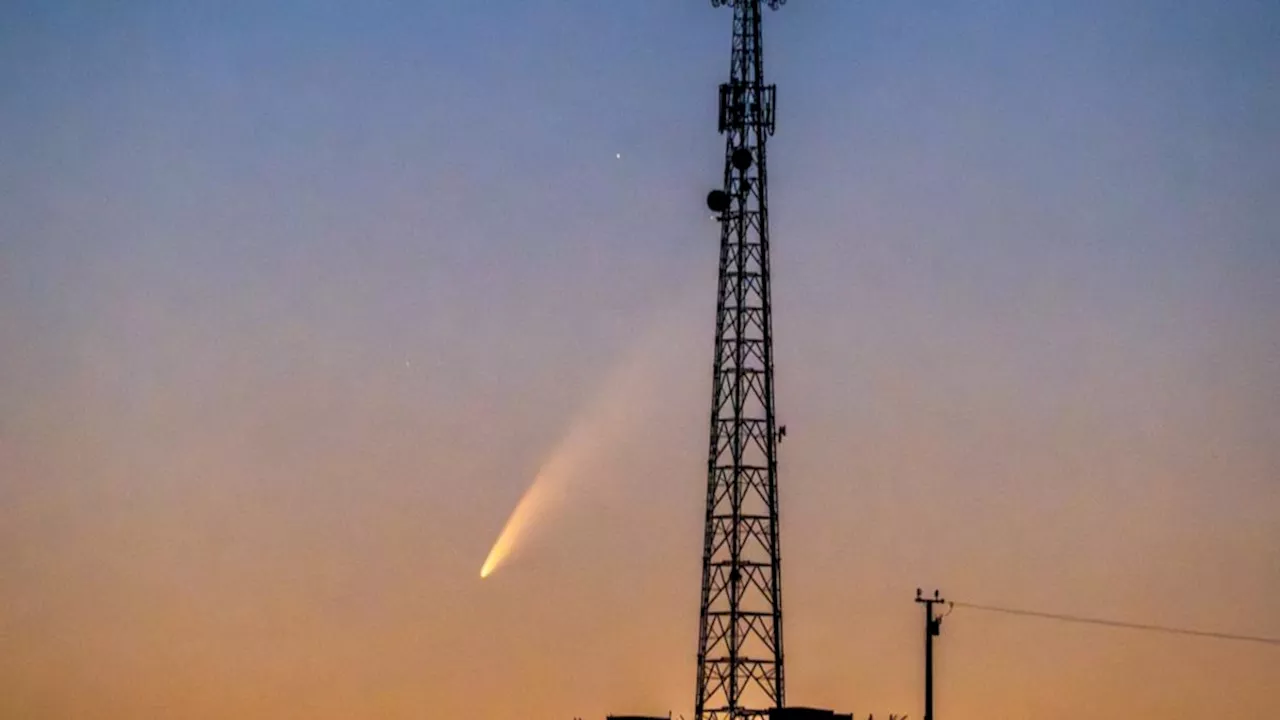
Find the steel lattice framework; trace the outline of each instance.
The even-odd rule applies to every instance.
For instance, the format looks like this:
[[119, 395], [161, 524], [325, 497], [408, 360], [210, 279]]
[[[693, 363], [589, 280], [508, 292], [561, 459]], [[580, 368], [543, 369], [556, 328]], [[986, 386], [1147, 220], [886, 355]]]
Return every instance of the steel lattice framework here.
[[[766, 156], [766, 140], [774, 131], [775, 86], [764, 84], [761, 39], [762, 0], [712, 0], [712, 5], [733, 7], [733, 33], [730, 81], [720, 86], [719, 131], [726, 136], [723, 188], [708, 195], [708, 205], [719, 214], [721, 232], [700, 622], [695, 716], [700, 720], [722, 720], [766, 716], [770, 708], [784, 705], [784, 675], [777, 486], [777, 430], [774, 405]], [[766, 0], [774, 9], [786, 0]]]

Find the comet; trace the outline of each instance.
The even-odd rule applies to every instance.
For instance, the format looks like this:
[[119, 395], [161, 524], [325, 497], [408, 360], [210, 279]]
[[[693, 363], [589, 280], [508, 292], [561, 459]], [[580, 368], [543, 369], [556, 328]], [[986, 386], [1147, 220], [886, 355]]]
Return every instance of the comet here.
[[589, 476], [598, 476], [600, 464], [608, 459], [654, 408], [666, 375], [687, 360], [686, 349], [672, 336], [687, 337], [680, 318], [692, 315], [686, 312], [660, 319], [621, 360], [583, 408], [575, 415], [566, 432], [553, 448], [509, 516], [480, 569], [480, 578], [488, 578], [526, 544], [548, 517], [553, 516], [574, 494], [574, 490]]
[[564, 482], [564, 474], [556, 475], [554, 467], [549, 467], [549, 471], [540, 472], [530, 485], [511, 514], [485, 560], [480, 572], [480, 578], [487, 578], [503, 561], [507, 559], [515, 548], [518, 540], [525, 536], [536, 518], [544, 514], [555, 505], [556, 495], [563, 496]]
[[614, 372], [591, 404], [578, 414], [567, 433], [556, 445], [510, 515], [481, 568], [480, 578], [487, 578], [528, 539], [540, 519], [549, 515], [563, 505], [575, 483], [582, 478], [584, 466], [595, 461], [615, 445], [627, 426], [631, 410], [643, 400], [645, 381], [641, 364], [634, 361]]
[[517, 540], [536, 514], [538, 509], [546, 504], [546, 485], [542, 482], [542, 475], [538, 475], [522, 496], [485, 560], [480, 571], [480, 578], [487, 578], [511, 552]]

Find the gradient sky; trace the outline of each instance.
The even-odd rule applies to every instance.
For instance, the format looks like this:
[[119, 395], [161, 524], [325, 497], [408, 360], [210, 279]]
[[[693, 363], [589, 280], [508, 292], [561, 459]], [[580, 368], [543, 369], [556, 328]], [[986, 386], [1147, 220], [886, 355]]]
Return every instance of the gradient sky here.
[[[718, 231], [701, 203], [722, 170], [714, 91], [728, 71], [729, 13], [702, 0], [512, 2], [10, 2], [0, 6], [0, 718], [102, 719], [599, 718], [606, 712], [691, 713]], [[779, 414], [788, 427], [780, 473], [788, 695], [792, 703], [920, 717], [922, 629], [913, 589], [938, 586], [952, 599], [1280, 637], [1280, 31], [1280, 5], [1253, 1], [797, 0], [766, 19], [767, 74], [779, 85], [779, 132], [770, 146]], [[938, 642], [937, 714], [946, 720], [1280, 717], [1280, 649], [1063, 624], [956, 609]], [[499, 572], [481, 582], [477, 570], [518, 498], [569, 435], [586, 448], [561, 501]], [[609, 426], [591, 436], [601, 405]]]

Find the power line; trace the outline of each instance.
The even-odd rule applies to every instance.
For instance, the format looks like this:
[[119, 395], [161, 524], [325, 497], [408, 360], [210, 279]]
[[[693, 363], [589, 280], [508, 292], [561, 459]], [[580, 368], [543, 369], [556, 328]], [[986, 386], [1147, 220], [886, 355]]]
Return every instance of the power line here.
[[1180, 635], [1249, 642], [1280, 646], [1280, 638], [1225, 633], [1174, 627], [1145, 624], [1114, 620], [1002, 607], [962, 602], [951, 602], [952, 606], [1005, 614], [1033, 617], [1068, 622], [1099, 625]]

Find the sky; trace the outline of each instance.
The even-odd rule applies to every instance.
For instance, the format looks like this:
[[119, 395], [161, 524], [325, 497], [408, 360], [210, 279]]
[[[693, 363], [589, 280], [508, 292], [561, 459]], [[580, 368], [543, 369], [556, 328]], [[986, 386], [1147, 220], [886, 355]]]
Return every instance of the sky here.
[[[606, 713], [692, 713], [718, 232], [702, 201], [721, 174], [715, 88], [728, 74], [730, 14], [701, 0], [512, 2], [42, 2], [11, 0], [0, 11], [0, 717], [29, 719], [601, 718]], [[794, 704], [921, 717], [923, 647], [915, 587], [938, 588], [951, 600], [1276, 637], [1280, 630], [1280, 6], [1262, 1], [797, 0], [765, 18], [766, 75], [778, 85], [778, 130], [769, 147], [778, 413], [788, 428], [779, 473], [788, 700]], [[1280, 717], [1280, 649], [1054, 622], [955, 608], [936, 643], [936, 715], [947, 720]], [[550, 502], [497, 571], [481, 581], [479, 567], [534, 476], [565, 467]]]

